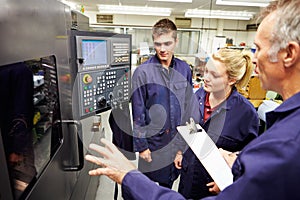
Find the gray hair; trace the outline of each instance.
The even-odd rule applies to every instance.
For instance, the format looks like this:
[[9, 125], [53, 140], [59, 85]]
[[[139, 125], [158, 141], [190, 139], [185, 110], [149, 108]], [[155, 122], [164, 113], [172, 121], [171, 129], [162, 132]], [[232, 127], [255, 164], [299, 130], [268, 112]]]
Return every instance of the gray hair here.
[[276, 15], [276, 17], [271, 35], [270, 41], [272, 45], [268, 53], [271, 62], [278, 62], [278, 52], [282, 49], [286, 48], [288, 42], [292, 41], [296, 42], [300, 44], [300, 0], [281, 0], [277, 2], [270, 6], [274, 9], [269, 9], [269, 14], [273, 12], [273, 10]]

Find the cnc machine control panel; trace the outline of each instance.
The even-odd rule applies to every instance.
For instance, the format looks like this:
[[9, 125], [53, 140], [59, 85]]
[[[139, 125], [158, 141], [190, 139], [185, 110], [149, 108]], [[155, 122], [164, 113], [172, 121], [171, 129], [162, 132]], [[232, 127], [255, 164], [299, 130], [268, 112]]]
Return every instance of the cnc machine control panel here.
[[99, 111], [116, 106], [121, 106], [122, 103], [129, 101], [129, 67], [125, 66], [125, 67], [116, 68], [107, 70], [90, 71], [88, 72], [80, 73], [80, 80], [79, 85], [80, 92], [81, 116], [89, 114], [89, 113]]
[[80, 119], [86, 117], [93, 113], [98, 113], [118, 106], [121, 107], [123, 103], [129, 102], [130, 98], [130, 81], [131, 59], [131, 35], [96, 32], [89, 32], [73, 31], [74, 37], [74, 46], [76, 50], [74, 64], [76, 68], [76, 80], [75, 89], [78, 93], [78, 106]]

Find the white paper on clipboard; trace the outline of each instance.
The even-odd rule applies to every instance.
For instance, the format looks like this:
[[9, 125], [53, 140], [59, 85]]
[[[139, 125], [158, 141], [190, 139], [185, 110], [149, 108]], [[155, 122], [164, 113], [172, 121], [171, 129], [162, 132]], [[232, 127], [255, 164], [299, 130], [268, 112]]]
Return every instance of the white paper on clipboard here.
[[222, 191], [225, 188], [229, 185], [233, 183], [233, 176], [231, 172], [231, 168], [229, 167], [219, 151], [217, 147], [202, 127], [197, 123], [197, 129], [203, 131], [195, 133], [190, 133], [190, 129], [186, 126], [178, 126], [177, 129], [197, 157], [215, 182]]

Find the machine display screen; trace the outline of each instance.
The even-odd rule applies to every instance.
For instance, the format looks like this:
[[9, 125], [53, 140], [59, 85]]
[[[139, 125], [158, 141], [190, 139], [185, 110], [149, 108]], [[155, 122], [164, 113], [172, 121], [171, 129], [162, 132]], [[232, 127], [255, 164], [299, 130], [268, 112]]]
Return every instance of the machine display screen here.
[[105, 40], [84, 39], [83, 39], [82, 42], [82, 56], [84, 60], [83, 64], [84, 66], [101, 65], [107, 64], [107, 41]]

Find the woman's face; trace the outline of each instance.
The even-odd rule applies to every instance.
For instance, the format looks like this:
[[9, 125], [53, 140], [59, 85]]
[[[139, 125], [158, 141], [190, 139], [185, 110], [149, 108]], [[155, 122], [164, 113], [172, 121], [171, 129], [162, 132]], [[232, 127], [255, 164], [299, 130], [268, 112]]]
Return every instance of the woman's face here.
[[222, 92], [223, 93], [229, 90], [234, 82], [229, 80], [225, 64], [212, 58], [207, 62], [204, 72], [204, 89], [206, 92], [213, 93], [218, 93]]

